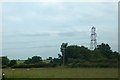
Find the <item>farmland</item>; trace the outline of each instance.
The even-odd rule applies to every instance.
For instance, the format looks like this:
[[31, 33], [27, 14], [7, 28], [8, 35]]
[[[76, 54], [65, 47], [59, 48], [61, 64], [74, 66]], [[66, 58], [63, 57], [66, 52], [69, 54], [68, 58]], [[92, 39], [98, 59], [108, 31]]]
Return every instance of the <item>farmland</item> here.
[[6, 75], [4, 76], [7, 78], [117, 78], [118, 74], [118, 69], [116, 68], [67, 68], [61, 67], [58, 67], [54, 68], [28, 68], [30, 69], [24, 68], [15, 69], [7, 68], [3, 69], [3, 73], [4, 71]]

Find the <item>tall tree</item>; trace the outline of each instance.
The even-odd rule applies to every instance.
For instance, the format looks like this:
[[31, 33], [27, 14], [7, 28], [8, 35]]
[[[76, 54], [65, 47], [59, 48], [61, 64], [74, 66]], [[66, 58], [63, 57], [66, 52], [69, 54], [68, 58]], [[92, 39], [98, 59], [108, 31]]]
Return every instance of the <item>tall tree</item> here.
[[65, 54], [68, 43], [62, 43], [61, 48], [60, 47], [62, 54], [63, 59], [62, 62], [63, 60], [63, 65], [66, 65], [67, 60], [66, 56], [67, 58], [66, 54]]
[[8, 66], [10, 60], [9, 60], [7, 56], [3, 56], [2, 59], [2, 65], [4, 65]]

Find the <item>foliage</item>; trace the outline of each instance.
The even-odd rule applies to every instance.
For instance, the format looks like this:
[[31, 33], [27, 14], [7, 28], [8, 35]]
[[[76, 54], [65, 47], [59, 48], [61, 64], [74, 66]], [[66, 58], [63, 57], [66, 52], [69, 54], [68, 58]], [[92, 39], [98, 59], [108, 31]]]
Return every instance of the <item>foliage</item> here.
[[[117, 64], [118, 60], [117, 62], [118, 57], [118, 53], [117, 52], [113, 52], [111, 49], [111, 47], [107, 44], [102, 43], [100, 46], [99, 44], [95, 50], [90, 50], [87, 48], [83, 46], [72, 45], [68, 46], [67, 47], [65, 50], [65, 55], [66, 65], [69, 67], [117, 67]], [[60, 59], [62, 60], [62, 56]]]
[[50, 57], [46, 60], [52, 60], [52, 57]]
[[9, 64], [10, 68], [11, 67], [17, 64], [17, 61], [15, 60], [11, 60]]
[[10, 61], [7, 56], [3, 56], [2, 59], [2, 67], [7, 67], [8, 66]]
[[108, 59], [113, 58], [111, 56], [113, 52], [112, 53], [111, 47], [107, 44], [101, 43], [103, 44], [96, 46], [98, 47], [97, 50], [99, 50], [103, 57], [110, 58]]
[[27, 61], [26, 59], [24, 63], [27, 64], [31, 64], [38, 63], [43, 60], [42, 59], [40, 56], [33, 56], [32, 58], [28, 58]]
[[48, 67], [56, 67], [56, 64], [52, 63], [38, 62], [40, 63], [30, 64], [20, 64], [12, 66], [12, 68], [35, 68]]
[[47, 61], [49, 62], [45, 62], [45, 60], [42, 60], [42, 57], [38, 56], [33, 56], [32, 58], [28, 58], [28, 59], [22, 62], [25, 62], [21, 64], [17, 64], [16, 60], [11, 60], [11, 61], [6, 57], [8, 56], [1, 57], [2, 59], [2, 66], [3, 68], [7, 67], [20, 68], [32, 68], [36, 67], [34, 68], [45, 67], [52, 67], [61, 66], [63, 64], [68, 67], [73, 67], [71, 68], [78, 67], [117, 67], [118, 65], [117, 66], [118, 61], [118, 57], [120, 57], [120, 54], [119, 53], [115, 51], [115, 52], [112, 51], [110, 46], [108, 44], [102, 43], [103, 44], [96, 46], [98, 47], [93, 50], [91, 50], [83, 46], [71, 45], [67, 46], [67, 43], [64, 43], [62, 44], [60, 49], [61, 49], [62, 54], [58, 54], [58, 58], [54, 58], [50, 57], [46, 60]]
[[62, 60], [58, 58], [54, 58], [53, 61], [53, 63], [59, 66], [61, 66], [62, 62]]
[[17, 64], [24, 64], [25, 60], [16, 60]]

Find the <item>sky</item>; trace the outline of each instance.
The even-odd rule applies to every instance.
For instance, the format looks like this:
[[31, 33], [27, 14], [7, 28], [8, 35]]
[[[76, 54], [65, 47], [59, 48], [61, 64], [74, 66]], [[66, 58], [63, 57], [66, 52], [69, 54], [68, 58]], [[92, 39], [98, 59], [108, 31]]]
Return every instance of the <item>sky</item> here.
[[6, 2], [2, 4], [2, 21], [0, 21], [2, 24], [2, 31], [0, 31], [2, 34], [2, 42], [0, 38], [0, 41], [2, 45], [2, 55], [8, 56], [11, 59], [26, 59], [29, 57], [36, 56], [34, 55], [40, 56], [44, 58], [50, 57], [57, 57], [60, 52], [60, 46], [63, 42], [67, 42], [69, 46], [70, 45], [80, 45], [78, 46], [84, 45], [84, 46], [89, 48], [90, 46], [90, 41], [91, 27], [94, 26], [96, 27], [97, 39], [97, 43], [98, 45], [102, 43], [108, 43], [111, 47], [113, 51], [118, 51], [118, 18], [117, 20], [118, 14], [118, 8], [117, 3], [113, 2], [54, 2], [25, 2]]

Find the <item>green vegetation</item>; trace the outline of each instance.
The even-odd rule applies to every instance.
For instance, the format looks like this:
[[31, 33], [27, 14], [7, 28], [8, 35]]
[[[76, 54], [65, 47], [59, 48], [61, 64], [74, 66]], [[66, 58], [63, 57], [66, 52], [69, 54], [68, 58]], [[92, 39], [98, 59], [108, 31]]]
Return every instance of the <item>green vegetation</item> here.
[[2, 68], [4, 68], [8, 67], [10, 60], [6, 57], [8, 56], [3, 56], [2, 58], [1, 56], [2, 64]]
[[93, 50], [89, 50], [89, 49], [83, 46], [72, 45], [68, 46], [65, 48], [65, 52], [63, 54], [63, 50], [61, 50], [62, 54], [60, 57], [60, 54], [59, 54], [61, 62], [64, 62], [66, 66], [71, 67], [118, 67], [117, 62], [118, 64], [118, 59], [119, 53], [115, 52], [112, 51], [110, 46], [107, 44], [102, 43], [102, 44], [97, 46], [97, 48]]
[[21, 60], [9, 60], [7, 57], [7, 56], [2, 57], [2, 62], [3, 68], [9, 67], [14, 68], [39, 68], [54, 67], [63, 66], [73, 68], [81, 67], [94, 68], [92, 67], [97, 68], [111, 68], [115, 67], [114, 68], [118, 67], [118, 57], [120, 57], [119, 53], [118, 52], [114, 52], [112, 51], [110, 46], [107, 44], [101, 43], [103, 44], [96, 46], [98, 47], [93, 50], [90, 50], [87, 48], [83, 46], [71, 45], [67, 46], [68, 44], [66, 43], [64, 43], [62, 44], [60, 50], [61, 48], [62, 55], [60, 54], [58, 54], [58, 58], [55, 58], [49, 57], [45, 60], [42, 60], [42, 57], [38, 56], [33, 56], [32, 58], [28, 58], [28, 59], [23, 61]]
[[43, 62], [48, 63], [50, 63], [51, 60], [43, 60]]
[[26, 61], [24, 60], [16, 60], [17, 62], [17, 64], [22, 64]]
[[1, 60], [2, 58], [2, 64], [3, 72], [5, 72], [5, 78], [117, 78], [118, 76], [118, 57], [120, 57], [119, 53], [118, 52], [114, 52], [112, 51], [110, 46], [107, 44], [102, 43], [102, 44], [97, 46], [97, 48], [93, 50], [89, 50], [89, 49], [83, 46], [71, 45], [67, 46], [67, 43], [63, 44], [62, 44], [60, 49], [61, 49], [62, 54], [58, 54], [58, 57], [56, 58], [49, 57], [45, 60], [42, 60], [42, 57], [38, 56], [34, 56], [25, 60], [9, 60], [7, 56], [4, 56], [0, 58]]
[[5, 77], [8, 78], [116, 78], [118, 77], [117, 74], [118, 76], [117, 71], [118, 71], [117, 68], [70, 68], [58, 67], [60, 68], [56, 67], [58, 68], [29, 68], [31, 69], [25, 68], [20, 69], [22, 68], [17, 69], [19, 68], [14, 69], [16, 70], [8, 68], [3, 69], [3, 71], [4, 71], [6, 75]]
[[11, 60], [9, 64], [10, 68], [11, 67], [17, 64], [17, 61], [15, 60]]
[[33, 64], [38, 63], [42, 61], [42, 58], [38, 56], [33, 56], [32, 58], [28, 58], [27, 61], [26, 59], [24, 63], [27, 64]]

